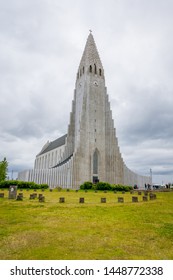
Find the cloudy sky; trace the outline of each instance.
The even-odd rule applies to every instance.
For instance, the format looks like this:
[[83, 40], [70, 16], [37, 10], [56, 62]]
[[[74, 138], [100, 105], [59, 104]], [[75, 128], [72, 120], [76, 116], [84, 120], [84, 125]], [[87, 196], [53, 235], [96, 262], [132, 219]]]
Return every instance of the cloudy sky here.
[[149, 175], [152, 168], [153, 182], [173, 182], [173, 50], [173, 0], [62, 0], [0, 0], [0, 156], [1, 161], [5, 156], [9, 163], [9, 170], [10, 174], [33, 167], [35, 157], [47, 140], [51, 141], [66, 133], [70, 114], [77, 69], [81, 58], [89, 31], [91, 28], [104, 67], [107, 87], [121, 152], [127, 167], [143, 175]]

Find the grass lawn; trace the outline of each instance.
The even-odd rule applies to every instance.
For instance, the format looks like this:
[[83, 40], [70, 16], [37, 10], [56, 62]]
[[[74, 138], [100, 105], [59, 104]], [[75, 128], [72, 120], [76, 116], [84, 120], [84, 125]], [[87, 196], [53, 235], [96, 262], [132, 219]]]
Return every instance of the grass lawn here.
[[[142, 202], [142, 196], [136, 194], [139, 199], [139, 203], [132, 203], [132, 194], [128, 193], [125, 194], [109, 192], [108, 193], [88, 191], [86, 194], [83, 190], [78, 192], [72, 191], [68, 192], [64, 191], [59, 192], [55, 189], [52, 193], [47, 190], [43, 193], [45, 197], [45, 203], [40, 203], [37, 199], [33, 200], [29, 200], [29, 196], [33, 191], [23, 191], [24, 197], [23, 201], [8, 200], [8, 190], [5, 190], [5, 198], [0, 198], [0, 260], [20, 260], [24, 259], [33, 260], [49, 260], [53, 259], [58, 260], [119, 260], [145, 259], [164, 260], [173, 260], [173, 192], [157, 192], [157, 199], [152, 201]], [[124, 203], [118, 203], [116, 199], [120, 196], [124, 197]], [[85, 204], [79, 204], [79, 197], [85, 197]], [[59, 197], [65, 197], [65, 203], [59, 203]], [[101, 203], [100, 201], [101, 197], [106, 197], [107, 203]], [[40, 190], [36, 193], [42, 193]]]

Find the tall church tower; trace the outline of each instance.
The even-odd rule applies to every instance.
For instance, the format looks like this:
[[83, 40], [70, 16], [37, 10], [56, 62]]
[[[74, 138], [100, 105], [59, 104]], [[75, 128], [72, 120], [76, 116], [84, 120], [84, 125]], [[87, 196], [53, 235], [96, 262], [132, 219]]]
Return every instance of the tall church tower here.
[[78, 185], [86, 181], [94, 181], [92, 182], [102, 181], [112, 183], [123, 183], [123, 162], [119, 150], [115, 133], [114, 123], [113, 121], [105, 83], [104, 71], [95, 42], [92, 34], [90, 33], [88, 37], [84, 51], [77, 74], [73, 108], [70, 126], [71, 127], [70, 131], [73, 135], [68, 134], [67, 138], [73, 139], [74, 148], [73, 152], [74, 162], [74, 167], [77, 172], [73, 172], [77, 175], [75, 179]]
[[144, 186], [145, 183], [151, 183], [150, 177], [141, 176], [128, 169], [124, 163], [119, 150], [117, 138], [109, 102], [105, 81], [104, 71], [94, 39], [91, 32], [88, 37], [84, 51], [78, 69], [74, 93], [74, 98], [72, 102], [72, 110], [70, 114], [70, 119], [67, 134], [51, 142], [47, 142], [44, 146], [41, 151], [36, 157], [34, 169], [29, 171], [24, 171], [19, 173], [19, 180], [32, 181], [39, 183], [46, 183], [52, 188], [59, 186], [66, 188], [77, 188], [86, 181], [96, 182], [101, 181], [116, 184], [122, 184]]

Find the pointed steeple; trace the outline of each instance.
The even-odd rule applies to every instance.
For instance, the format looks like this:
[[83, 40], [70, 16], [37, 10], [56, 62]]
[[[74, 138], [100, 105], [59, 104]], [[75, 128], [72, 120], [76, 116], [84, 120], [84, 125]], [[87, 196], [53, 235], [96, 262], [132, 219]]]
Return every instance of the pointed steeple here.
[[83, 54], [80, 62], [79, 69], [79, 70], [85, 68], [89, 69], [90, 65], [93, 70], [95, 66], [97, 69], [101, 69], [101, 70], [103, 74], [103, 68], [99, 55], [94, 39], [93, 35], [92, 34], [90, 30], [90, 33], [87, 39], [87, 40]]

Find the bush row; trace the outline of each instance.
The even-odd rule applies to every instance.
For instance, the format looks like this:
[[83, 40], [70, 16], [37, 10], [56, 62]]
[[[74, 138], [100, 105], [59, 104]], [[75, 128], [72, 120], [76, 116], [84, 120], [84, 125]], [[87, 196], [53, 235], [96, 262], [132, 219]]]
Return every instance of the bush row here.
[[0, 188], [8, 188], [13, 185], [15, 185], [19, 187], [17, 188], [24, 189], [46, 189], [50, 187], [46, 184], [37, 184], [33, 182], [29, 182], [14, 180], [5, 180], [0, 182]]
[[91, 183], [93, 182], [84, 182], [80, 187], [80, 189], [87, 190], [91, 189], [98, 190], [103, 190], [120, 191], [126, 191], [126, 192], [131, 190], [134, 188], [130, 186], [126, 186], [117, 184], [118, 185], [114, 184], [110, 184], [105, 182], [99, 182], [96, 184]]

